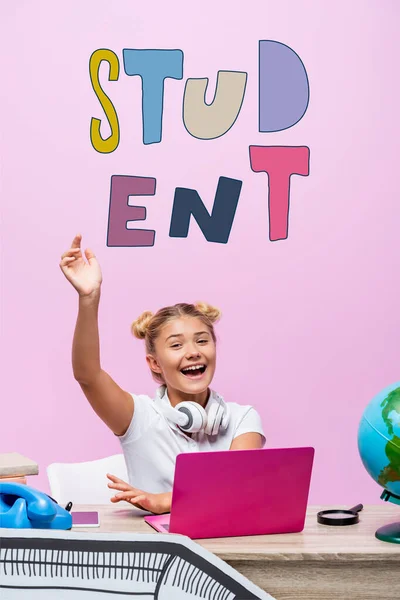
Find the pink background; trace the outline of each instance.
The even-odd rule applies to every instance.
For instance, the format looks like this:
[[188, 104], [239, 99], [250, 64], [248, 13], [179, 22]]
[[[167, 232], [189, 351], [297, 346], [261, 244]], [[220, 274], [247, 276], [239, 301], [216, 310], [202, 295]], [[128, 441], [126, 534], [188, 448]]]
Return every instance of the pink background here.
[[[30, 482], [47, 490], [46, 466], [53, 461], [84, 461], [119, 452], [119, 442], [95, 415], [72, 377], [70, 354], [78, 297], [58, 268], [60, 256], [78, 230], [100, 259], [104, 279], [100, 318], [103, 366], [125, 390], [153, 395], [155, 387], [145, 364], [143, 344], [130, 336], [130, 323], [145, 309], [154, 310], [171, 303], [203, 299], [222, 308], [223, 318], [218, 326], [219, 356], [214, 386], [227, 400], [252, 404], [261, 412], [269, 447], [311, 445], [317, 450], [310, 499], [311, 503], [378, 503], [381, 490], [365, 472], [357, 452], [357, 428], [363, 409], [378, 391], [399, 379], [399, 240], [400, 206], [397, 190], [399, 147], [398, 21], [400, 8], [396, 1], [254, 1], [250, 3], [206, 0], [195, 7], [185, 1], [132, 2], [86, 1], [53, 2], [47, 1], [2, 2], [1, 189], [1, 451], [19, 451], [40, 462], [40, 476]], [[258, 133], [258, 40], [278, 40], [299, 53], [310, 80], [310, 103], [304, 118], [293, 128], [274, 134]], [[187, 134], [182, 121], [182, 94], [187, 77], [209, 77], [208, 102], [212, 99], [218, 69], [247, 71], [248, 83], [242, 110], [233, 128], [218, 140], [200, 141]], [[178, 48], [184, 51], [184, 79], [166, 81], [162, 143], [144, 146], [142, 142], [141, 85], [139, 78], [125, 76], [122, 64], [122, 48]], [[247, 148], [251, 145], [307, 145], [310, 150], [310, 177], [292, 177], [289, 238], [273, 243], [268, 240], [267, 176], [251, 172]], [[192, 218], [187, 240], [168, 237], [175, 186], [196, 189], [210, 211], [220, 175], [244, 181], [229, 241], [226, 245], [208, 243]], [[156, 196], [142, 200], [149, 212], [144, 227], [157, 230], [154, 248], [110, 248], [106, 246], [110, 180], [113, 173], [157, 178]], [[101, 69], [101, 82], [118, 111], [122, 141], [114, 154], [102, 155], [93, 150], [89, 137], [90, 118], [105, 118], [90, 84], [88, 62], [94, 49], [111, 48], [119, 57], [121, 68], [119, 82], [106, 82], [106, 69]]]

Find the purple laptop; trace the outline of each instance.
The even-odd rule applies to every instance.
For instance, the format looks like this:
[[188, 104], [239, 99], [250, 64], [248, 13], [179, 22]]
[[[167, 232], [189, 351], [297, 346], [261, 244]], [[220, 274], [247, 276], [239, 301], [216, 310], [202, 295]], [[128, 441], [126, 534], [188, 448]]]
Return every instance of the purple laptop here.
[[190, 453], [177, 455], [173, 489], [171, 513], [166, 515], [154, 515], [145, 517], [145, 521], [159, 532], [183, 534], [193, 539], [301, 532], [304, 525], [315, 449], [309, 447], [300, 448], [262, 449]]

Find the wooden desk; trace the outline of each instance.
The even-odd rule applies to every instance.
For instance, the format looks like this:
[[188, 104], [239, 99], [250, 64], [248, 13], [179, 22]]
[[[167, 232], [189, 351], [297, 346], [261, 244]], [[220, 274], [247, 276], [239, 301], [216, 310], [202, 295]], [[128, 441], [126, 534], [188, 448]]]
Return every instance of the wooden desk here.
[[[247, 578], [279, 600], [392, 600], [400, 597], [400, 545], [381, 542], [374, 537], [377, 527], [400, 520], [400, 508], [389, 504], [382, 504], [378, 506], [365, 506], [360, 515], [360, 524], [344, 527], [323, 526], [317, 523], [316, 515], [319, 510], [332, 507], [309, 507], [304, 532], [292, 534], [199, 540], [198, 543], [228, 563]], [[73, 510], [98, 510], [100, 515], [100, 528], [76, 529], [76, 531], [154, 533], [153, 529], [143, 521], [143, 513], [127, 504], [73, 506]]]

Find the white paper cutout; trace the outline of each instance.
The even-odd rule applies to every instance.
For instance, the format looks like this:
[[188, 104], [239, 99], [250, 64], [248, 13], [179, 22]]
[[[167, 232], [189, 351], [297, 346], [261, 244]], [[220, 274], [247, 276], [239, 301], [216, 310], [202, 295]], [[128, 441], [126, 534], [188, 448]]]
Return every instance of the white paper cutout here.
[[41, 530], [0, 529], [0, 600], [90, 600], [116, 600], [123, 597], [137, 600], [275, 600], [271, 596], [252, 583], [226, 563], [185, 536], [172, 534], [145, 534], [95, 533]]

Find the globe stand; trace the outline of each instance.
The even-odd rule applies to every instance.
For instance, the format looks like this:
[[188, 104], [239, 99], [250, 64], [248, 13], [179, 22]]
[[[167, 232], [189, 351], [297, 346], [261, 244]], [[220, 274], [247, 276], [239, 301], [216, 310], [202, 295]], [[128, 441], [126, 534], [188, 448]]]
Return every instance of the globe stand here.
[[[400, 544], [400, 522], [395, 522], [388, 525], [383, 526], [378, 529], [375, 534], [376, 538], [382, 541], [391, 543], [395, 543]], [[400, 504], [400, 496], [384, 490], [381, 496], [381, 499], [392, 502], [396, 504]]]
[[382, 541], [392, 543], [400, 544], [400, 522], [397, 522], [381, 527], [375, 533], [376, 538]]

